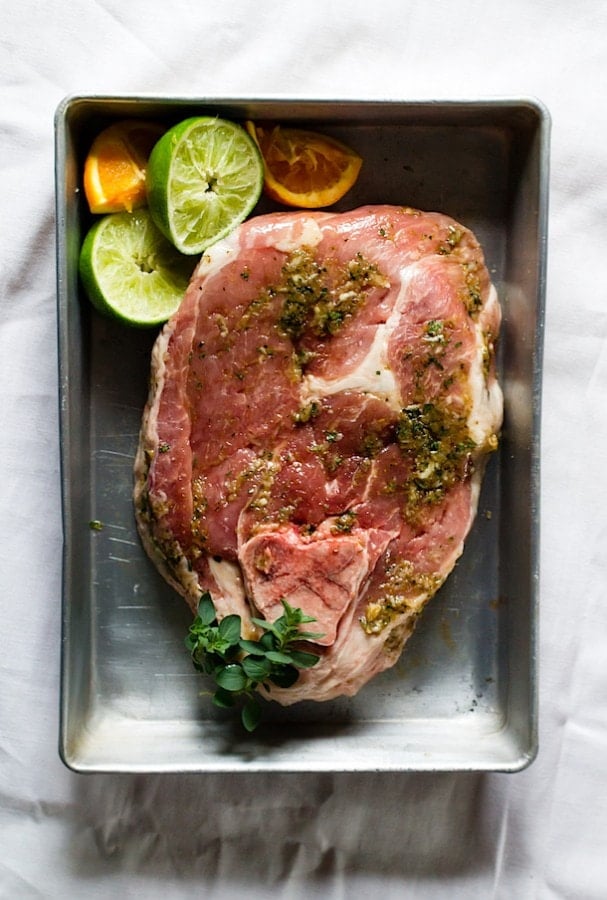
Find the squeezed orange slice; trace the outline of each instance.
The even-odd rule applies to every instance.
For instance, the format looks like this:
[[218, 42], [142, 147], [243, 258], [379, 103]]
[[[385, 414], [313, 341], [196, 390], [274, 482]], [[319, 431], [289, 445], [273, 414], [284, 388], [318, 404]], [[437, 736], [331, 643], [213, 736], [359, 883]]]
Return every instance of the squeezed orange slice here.
[[248, 121], [246, 127], [249, 133], [256, 141], [263, 157], [265, 170], [264, 189], [268, 196], [285, 205], [310, 209], [329, 206], [335, 203], [351, 189], [358, 177], [363, 160], [354, 150], [332, 137], [301, 129], [268, 124], [258, 124]]
[[84, 190], [91, 212], [97, 214], [130, 211], [146, 205], [146, 168], [149, 155], [154, 145], [164, 132], [164, 128], [155, 123], [136, 120], [125, 120], [116, 123], [103, 130], [95, 139], [85, 161], [84, 172]]

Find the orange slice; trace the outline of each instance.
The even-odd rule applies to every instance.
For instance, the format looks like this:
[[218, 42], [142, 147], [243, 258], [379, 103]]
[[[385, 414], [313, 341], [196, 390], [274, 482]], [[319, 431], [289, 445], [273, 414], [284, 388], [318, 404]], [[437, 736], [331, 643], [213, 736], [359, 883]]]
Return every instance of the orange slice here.
[[256, 140], [264, 160], [265, 168], [264, 190], [272, 199], [289, 206], [307, 208], [317, 208], [329, 206], [341, 199], [357, 180], [363, 160], [355, 151], [334, 138], [307, 130], [268, 124], [258, 124], [248, 121], [246, 127], [250, 135]]
[[84, 190], [91, 212], [97, 214], [130, 211], [146, 205], [146, 166], [151, 149], [166, 129], [155, 123], [135, 120], [125, 120], [113, 124], [101, 132], [95, 139], [85, 161], [84, 172]]

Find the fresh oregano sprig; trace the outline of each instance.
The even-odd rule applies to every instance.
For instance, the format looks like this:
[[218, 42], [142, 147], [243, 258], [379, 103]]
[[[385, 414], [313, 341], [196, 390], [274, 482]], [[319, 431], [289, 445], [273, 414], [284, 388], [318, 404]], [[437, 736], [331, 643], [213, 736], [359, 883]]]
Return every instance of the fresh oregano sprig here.
[[296, 648], [297, 642], [321, 638], [322, 634], [301, 630], [300, 626], [316, 621], [313, 617], [305, 615], [301, 609], [291, 607], [285, 599], [281, 600], [284, 613], [272, 623], [255, 617], [251, 621], [264, 631], [259, 640], [249, 640], [241, 638], [241, 616], [234, 614], [226, 616], [219, 621], [210, 593], [205, 591], [200, 598], [196, 616], [185, 640], [186, 647], [190, 651], [194, 667], [199, 671], [213, 678], [217, 686], [213, 695], [214, 704], [222, 708], [233, 708], [240, 699], [242, 703], [241, 720], [246, 730], [251, 732], [259, 725], [262, 713], [255, 691], [261, 685], [267, 688], [272, 684], [282, 688], [291, 687], [299, 678], [299, 670], [313, 667], [321, 659], [318, 654]]

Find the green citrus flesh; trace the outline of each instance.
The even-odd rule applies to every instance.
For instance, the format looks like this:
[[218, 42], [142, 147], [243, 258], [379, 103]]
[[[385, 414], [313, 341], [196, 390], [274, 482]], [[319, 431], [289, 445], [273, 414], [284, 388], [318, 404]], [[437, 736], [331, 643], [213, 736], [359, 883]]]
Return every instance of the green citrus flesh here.
[[131, 326], [150, 327], [163, 323], [176, 311], [187, 287], [193, 266], [192, 260], [180, 254], [156, 227], [147, 209], [134, 212], [110, 214], [98, 220], [87, 233], [80, 252], [79, 271], [85, 289], [93, 305], [102, 313], [116, 318]]
[[213, 117], [194, 117], [185, 120], [168, 130], [155, 145], [149, 158], [146, 179], [149, 209], [158, 227], [180, 252], [187, 254], [200, 254], [209, 246], [227, 235], [249, 215], [260, 197], [264, 179], [263, 161], [259, 149], [245, 130], [236, 123]]

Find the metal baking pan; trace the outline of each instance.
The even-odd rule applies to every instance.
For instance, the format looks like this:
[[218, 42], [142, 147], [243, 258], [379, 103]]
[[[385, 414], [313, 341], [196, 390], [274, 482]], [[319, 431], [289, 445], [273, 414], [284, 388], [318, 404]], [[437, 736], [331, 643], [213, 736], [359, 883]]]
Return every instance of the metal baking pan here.
[[[59, 363], [64, 543], [64, 571], [60, 751], [65, 764], [76, 771], [309, 771], [520, 770], [532, 760], [537, 750], [537, 640], [541, 371], [545, 284], [549, 137], [549, 113], [533, 99], [438, 102], [384, 102], [77, 96], [65, 98], [56, 112], [56, 175]], [[91, 220], [81, 190], [82, 163], [94, 135], [111, 121], [128, 116], [173, 121], [205, 112], [229, 117], [291, 121], [331, 133], [357, 148], [365, 160], [359, 181], [340, 207], [350, 208], [367, 203], [393, 203], [446, 212], [473, 229], [480, 239], [505, 312], [498, 360], [506, 400], [502, 445], [489, 464], [476, 521], [460, 563], [425, 612], [398, 665], [371, 682], [353, 699], [283, 708], [269, 703], [264, 724], [251, 736], [212, 706], [205, 682], [193, 669], [183, 642], [191, 616], [182, 601], [161, 579], [139, 545], [132, 509], [132, 467], [155, 333], [129, 330], [97, 315], [82, 294], [77, 275], [78, 246]], [[101, 530], [90, 529], [93, 519], [103, 523]]]

